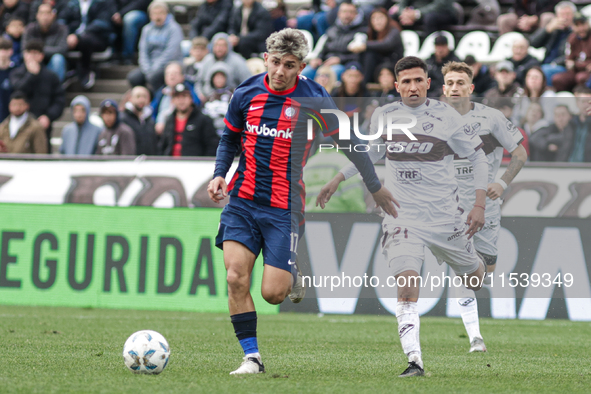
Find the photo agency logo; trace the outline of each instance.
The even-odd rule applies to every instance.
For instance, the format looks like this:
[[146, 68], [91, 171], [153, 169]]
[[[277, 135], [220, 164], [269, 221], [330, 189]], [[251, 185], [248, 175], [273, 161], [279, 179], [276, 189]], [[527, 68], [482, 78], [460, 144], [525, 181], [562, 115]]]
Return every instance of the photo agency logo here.
[[[306, 109], [305, 112], [308, 116], [307, 123], [307, 136], [308, 140], [313, 140], [315, 135], [314, 130], [315, 123], [322, 133], [329, 131], [328, 123], [323, 114], [327, 114], [336, 116], [338, 123], [339, 141], [351, 141], [351, 129], [357, 139], [363, 141], [368, 141], [368, 143], [354, 144], [347, 146], [340, 146], [336, 149], [345, 149], [351, 151], [362, 152], [366, 152], [370, 150], [370, 146], [369, 142], [374, 141], [383, 136], [386, 136], [387, 141], [391, 141], [393, 134], [400, 134], [397, 130], [402, 132], [412, 141], [417, 141], [417, 137], [409, 130], [417, 125], [417, 119], [413, 114], [403, 111], [398, 111], [380, 114], [373, 120], [377, 120], [377, 127], [373, 128], [367, 135], [361, 132], [359, 126], [359, 112], [353, 112], [353, 125], [351, 125], [351, 119], [345, 112], [335, 109], [321, 109], [320, 112], [310, 109]], [[400, 153], [405, 151], [407, 144], [406, 142], [397, 142], [392, 144], [388, 144], [387, 148], [390, 153]], [[330, 144], [320, 144], [319, 151], [336, 148]]]

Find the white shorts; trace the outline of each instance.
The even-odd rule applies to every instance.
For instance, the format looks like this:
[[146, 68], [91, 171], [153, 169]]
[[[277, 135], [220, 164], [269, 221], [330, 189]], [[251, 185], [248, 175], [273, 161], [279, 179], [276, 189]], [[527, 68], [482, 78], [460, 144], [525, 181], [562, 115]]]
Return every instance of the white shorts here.
[[480, 259], [476, 253], [473, 242], [465, 233], [468, 227], [465, 223], [464, 217], [460, 217], [455, 225], [451, 224], [427, 227], [396, 226], [391, 224], [383, 225], [383, 233], [382, 244], [383, 252], [390, 267], [392, 275], [397, 275], [407, 270], [412, 270], [420, 274], [425, 257], [425, 247], [429, 248], [433, 254], [438, 260], [447, 262], [457, 275], [471, 274], [480, 267]]
[[497, 244], [501, 226], [500, 223], [500, 215], [495, 215], [490, 217], [485, 217], [485, 224], [483, 228], [474, 235], [474, 245], [477, 251], [481, 253], [493, 256], [498, 256], [498, 251]]

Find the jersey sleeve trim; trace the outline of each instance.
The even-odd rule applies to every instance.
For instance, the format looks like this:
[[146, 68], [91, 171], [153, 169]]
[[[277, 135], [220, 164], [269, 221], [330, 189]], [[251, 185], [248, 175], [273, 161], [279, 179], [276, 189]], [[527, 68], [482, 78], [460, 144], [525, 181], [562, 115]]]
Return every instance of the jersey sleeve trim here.
[[232, 125], [230, 123], [226, 118], [223, 118], [224, 122], [229, 129], [234, 132], [240, 132], [244, 129], [243, 128], [239, 128]]
[[339, 132], [339, 129], [335, 129], [335, 130], [328, 132], [322, 134], [327, 137], [334, 135]]

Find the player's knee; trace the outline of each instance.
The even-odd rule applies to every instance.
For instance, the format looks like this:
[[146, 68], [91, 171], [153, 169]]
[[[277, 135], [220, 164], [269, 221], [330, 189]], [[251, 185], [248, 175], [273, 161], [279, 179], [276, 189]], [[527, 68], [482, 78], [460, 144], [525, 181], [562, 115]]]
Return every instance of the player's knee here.
[[229, 288], [233, 290], [239, 290], [244, 288], [249, 289], [250, 279], [249, 275], [234, 269], [229, 268], [227, 272], [227, 283]]
[[265, 300], [269, 303], [275, 305], [282, 303], [285, 299], [286, 295], [286, 292], [276, 288], [270, 289], [266, 288], [268, 289], [263, 288], [262, 291], [262, 295]]

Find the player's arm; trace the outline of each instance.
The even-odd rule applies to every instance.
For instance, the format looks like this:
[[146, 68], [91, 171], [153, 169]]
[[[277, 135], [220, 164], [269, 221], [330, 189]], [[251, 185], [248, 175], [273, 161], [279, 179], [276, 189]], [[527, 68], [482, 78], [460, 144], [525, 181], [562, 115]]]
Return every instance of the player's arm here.
[[466, 223], [470, 226], [466, 232], [469, 235], [468, 240], [485, 225], [485, 216], [486, 196], [488, 177], [488, 161], [483, 150], [479, 148], [474, 153], [467, 157], [471, 163], [473, 168], [476, 196], [474, 205], [467, 217]]
[[487, 196], [493, 200], [499, 198], [503, 193], [506, 188], [520, 171], [527, 159], [527, 153], [524, 147], [520, 143], [511, 153], [511, 160], [505, 172], [501, 177], [499, 181], [488, 185]]
[[225, 177], [232, 164], [233, 160], [240, 148], [241, 136], [241, 132], [232, 130], [226, 125], [217, 149], [215, 167], [213, 179], [210, 182], [207, 189], [210, 199], [216, 203], [227, 197], [227, 185], [225, 179]]

